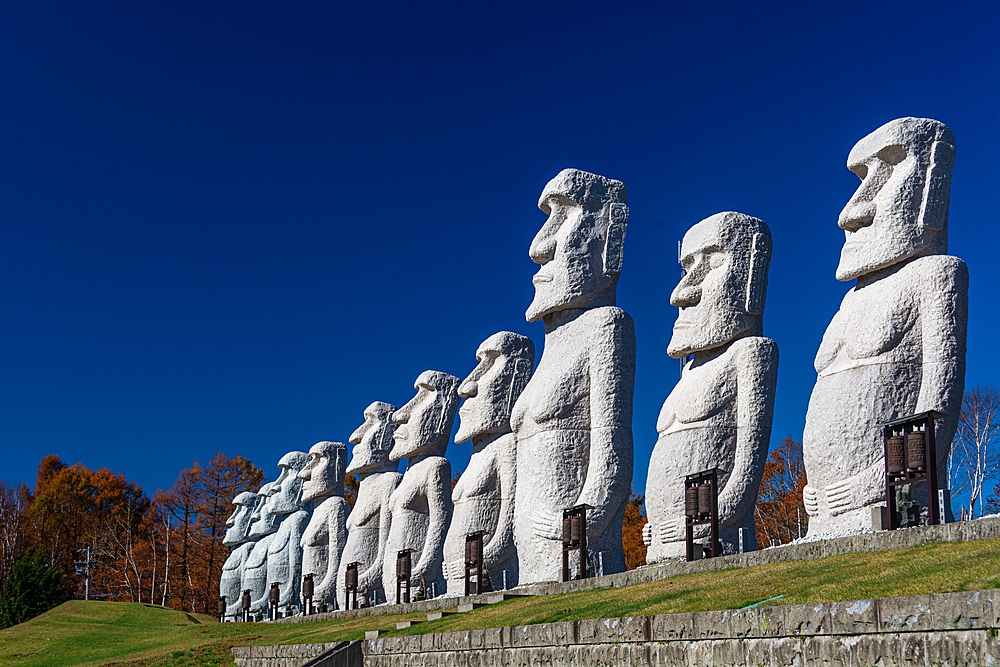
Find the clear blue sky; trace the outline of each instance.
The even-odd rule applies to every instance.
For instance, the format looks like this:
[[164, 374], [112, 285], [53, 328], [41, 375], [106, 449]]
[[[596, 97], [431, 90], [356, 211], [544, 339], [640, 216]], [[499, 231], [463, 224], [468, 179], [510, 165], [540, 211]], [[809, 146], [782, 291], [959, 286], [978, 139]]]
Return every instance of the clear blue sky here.
[[[664, 354], [676, 311], [667, 300], [679, 276], [675, 247], [686, 229], [716, 211], [737, 210], [766, 220], [775, 238], [764, 331], [779, 344], [781, 360], [772, 441], [801, 436], [818, 343], [848, 286], [833, 277], [844, 235], [835, 222], [859, 181], [844, 165], [855, 141], [892, 118], [913, 114], [947, 122], [958, 138], [950, 221], [951, 253], [967, 260], [971, 275], [968, 384], [1000, 382], [1000, 356], [995, 353], [1000, 157], [1000, 3], [538, 3], [48, 2], [8, 0], [0, 4], [0, 453], [0, 479], [31, 484], [44, 454], [120, 472], [149, 490], [169, 486], [181, 469], [220, 450], [249, 457], [273, 476], [280, 455], [324, 439], [345, 441], [372, 400], [406, 403], [417, 375], [428, 368], [466, 376], [479, 343], [499, 329], [530, 335], [542, 350], [542, 325], [523, 321], [532, 293], [529, 242], [546, 217], [535, 206], [544, 183], [566, 166], [596, 172], [625, 182], [631, 211], [618, 301], [635, 319], [638, 344], [634, 421], [636, 486], [643, 489], [658, 409], [678, 378], [678, 363]], [[468, 462], [469, 443], [448, 449], [456, 471]]]

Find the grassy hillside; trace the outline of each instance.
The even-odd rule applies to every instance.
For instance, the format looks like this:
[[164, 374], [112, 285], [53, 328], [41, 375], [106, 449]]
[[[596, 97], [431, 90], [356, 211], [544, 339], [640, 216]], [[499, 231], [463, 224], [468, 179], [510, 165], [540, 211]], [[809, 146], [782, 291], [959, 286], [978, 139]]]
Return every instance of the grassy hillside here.
[[114, 665], [172, 667], [231, 664], [231, 646], [309, 643], [361, 638], [365, 630], [377, 629], [389, 634], [413, 634], [592, 618], [736, 608], [783, 596], [767, 604], [793, 604], [1000, 588], [1000, 539], [975, 542], [930, 544], [897, 551], [849, 554], [818, 560], [769, 564], [747, 569], [688, 575], [625, 588], [587, 591], [563, 595], [523, 598], [395, 631], [397, 620], [425, 620], [425, 613], [301, 624], [220, 624], [208, 617], [139, 604], [71, 601], [24, 624], [0, 632], [0, 664], [13, 667], [79, 665]]

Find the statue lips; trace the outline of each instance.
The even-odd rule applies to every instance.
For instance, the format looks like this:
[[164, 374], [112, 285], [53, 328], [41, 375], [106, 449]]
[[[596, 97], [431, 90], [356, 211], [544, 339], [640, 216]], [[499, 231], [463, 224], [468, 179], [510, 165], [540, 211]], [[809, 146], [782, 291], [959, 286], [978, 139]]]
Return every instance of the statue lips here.
[[532, 278], [532, 283], [536, 285], [543, 283], [553, 282], [551, 281], [553, 280], [552, 276], [546, 275], [539, 272]]

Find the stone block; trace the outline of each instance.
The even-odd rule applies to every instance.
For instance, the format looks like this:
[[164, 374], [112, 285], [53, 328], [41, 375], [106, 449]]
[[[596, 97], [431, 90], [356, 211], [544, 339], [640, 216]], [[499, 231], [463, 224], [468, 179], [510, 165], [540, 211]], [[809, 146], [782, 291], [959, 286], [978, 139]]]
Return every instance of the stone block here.
[[661, 642], [696, 639], [696, 613], [659, 614], [651, 617], [651, 640]]
[[806, 635], [825, 634], [830, 632], [832, 624], [830, 614], [831, 608], [836, 609], [836, 603], [828, 604], [808, 604], [792, 605], [785, 607], [785, 621], [787, 632], [793, 635]]
[[830, 619], [829, 633], [846, 635], [872, 633], [878, 632], [879, 607], [876, 600], [860, 600], [856, 601], [838, 602], [828, 604]]
[[997, 627], [995, 615], [997, 611], [993, 600], [1000, 597], [996, 591], [975, 591], [958, 593], [930, 595], [928, 603], [935, 616], [935, 629], [951, 630], [949, 629], [962, 630], [989, 627]]
[[396, 629], [398, 630], [408, 628], [420, 621], [407, 620], [409, 621], [401, 621], [396, 623]]
[[924, 595], [881, 599], [877, 600], [880, 632], [906, 632], [925, 631], [935, 629], [936, 620], [931, 605], [931, 596]]
[[370, 631], [365, 631], [365, 640], [374, 640], [378, 638], [379, 634], [379, 630], [372, 630]]
[[466, 613], [483, 606], [482, 604], [469, 602], [459, 604], [456, 609], [458, 613]]
[[779, 607], [762, 607], [757, 609], [757, 624], [755, 628], [755, 636], [760, 637], [774, 637], [787, 635], [785, 620], [784, 616], [785, 612], [785, 607], [777, 606]]

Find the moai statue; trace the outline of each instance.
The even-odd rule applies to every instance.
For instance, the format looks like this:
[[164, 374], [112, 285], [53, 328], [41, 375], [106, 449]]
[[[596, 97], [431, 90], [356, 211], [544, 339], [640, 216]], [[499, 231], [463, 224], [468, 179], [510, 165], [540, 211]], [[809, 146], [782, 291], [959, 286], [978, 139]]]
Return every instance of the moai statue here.
[[261, 487], [257, 493], [259, 500], [251, 516], [251, 523], [248, 535], [253, 545], [243, 564], [240, 586], [241, 590], [251, 590], [251, 610], [257, 612], [265, 608], [268, 591], [267, 566], [269, 548], [281, 521], [285, 517], [272, 514], [269, 510], [271, 499], [280, 487], [274, 482], [270, 482]]
[[337, 599], [341, 609], [346, 609], [345, 575], [347, 565], [358, 561], [358, 592], [366, 591], [372, 602], [387, 600], [383, 587], [394, 587], [394, 582], [383, 583], [382, 568], [390, 525], [390, 498], [403, 476], [397, 470], [399, 462], [388, 460], [393, 446], [393, 435], [397, 425], [391, 418], [397, 407], [383, 402], [374, 402], [364, 410], [365, 421], [350, 437], [349, 442], [355, 445], [347, 473], [358, 475], [359, 483], [355, 506], [348, 519], [347, 527], [348, 533], [337, 577]]
[[442, 572], [443, 546], [452, 514], [451, 481], [451, 465], [444, 456], [448, 443], [459, 401], [456, 390], [461, 381], [456, 377], [436, 371], [424, 371], [415, 382], [416, 396], [391, 416], [398, 426], [393, 435], [394, 445], [389, 457], [392, 462], [408, 458], [408, 466], [399, 485], [391, 495], [390, 502], [391, 517], [383, 564], [383, 581], [389, 601], [396, 602], [396, 564], [398, 550], [412, 549], [411, 585], [415, 587], [423, 579], [436, 595], [445, 592], [445, 582]]
[[336, 600], [337, 578], [341, 557], [347, 538], [347, 522], [351, 509], [344, 497], [344, 480], [347, 463], [347, 447], [342, 443], [324, 441], [313, 445], [309, 452], [310, 461], [298, 475], [299, 479], [304, 480], [302, 491], [302, 503], [312, 501], [314, 505], [313, 513], [301, 538], [302, 558], [302, 575], [314, 574], [314, 600]]
[[228, 528], [223, 540], [223, 545], [233, 549], [223, 566], [220, 581], [220, 595], [226, 598], [226, 615], [231, 616], [239, 613], [241, 609], [241, 581], [244, 564], [254, 547], [254, 539], [249, 536], [253, 514], [260, 497], [252, 492], [242, 492], [231, 501], [236, 508], [226, 522]]
[[592, 572], [602, 556], [604, 573], [623, 572], [622, 524], [632, 476], [633, 450], [631, 425], [635, 358], [634, 324], [630, 316], [615, 305], [628, 213], [625, 188], [621, 182], [577, 170], [564, 170], [544, 187], [538, 206], [549, 217], [530, 245], [529, 255], [540, 267], [534, 277], [535, 296], [525, 315], [529, 323], [542, 319], [545, 326], [545, 348], [534, 375], [514, 406], [510, 422], [517, 440], [517, 481], [515, 511], [515, 532], [521, 584], [560, 579], [562, 557], [562, 510], [581, 504], [593, 506], [586, 518]]
[[[771, 235], [766, 223], [741, 213], [727, 212], [711, 216], [692, 227], [683, 238], [680, 257], [684, 273], [669, 302], [680, 309], [667, 351], [672, 358], [688, 358], [680, 379], [663, 405], [656, 424], [658, 439], [651, 455], [646, 486], [647, 523], [643, 531], [648, 563], [685, 556], [684, 477], [715, 467], [724, 471], [718, 479], [719, 536], [725, 553], [735, 553], [739, 546], [739, 529], [744, 527], [744, 550], [754, 550], [754, 507], [769, 447], [778, 367], [777, 345], [761, 333], [771, 250]], [[706, 537], [709, 526], [697, 526], [695, 537]]]
[[[309, 506], [302, 499], [303, 480], [297, 475], [309, 462], [309, 457], [305, 452], [295, 451], [284, 455], [279, 461], [278, 465], [282, 472], [274, 484], [275, 489], [267, 504], [268, 513], [280, 520], [276, 531], [270, 538], [267, 553], [266, 575], [268, 588], [275, 582], [279, 583], [280, 598], [278, 606], [283, 609], [290, 604], [297, 604], [300, 598], [302, 557], [301, 540], [309, 521], [311, 513]], [[252, 600], [251, 606], [253, 610], [268, 608], [268, 590], [263, 596]]]
[[478, 365], [459, 387], [458, 395], [466, 400], [459, 410], [460, 424], [455, 440], [458, 445], [472, 438], [473, 452], [469, 463], [452, 492], [454, 510], [444, 549], [444, 571], [449, 593], [464, 592], [465, 536], [475, 532], [484, 531], [482, 562], [494, 574], [496, 588], [503, 588], [505, 570], [507, 586], [517, 585], [518, 566], [513, 535], [517, 445], [510, 426], [510, 414], [515, 402], [530, 379], [534, 361], [534, 345], [529, 338], [510, 332], [498, 332], [482, 343], [476, 353]]
[[[818, 377], [810, 399], [803, 438], [803, 450], [807, 481], [803, 499], [809, 518], [809, 535], [872, 527], [870, 508], [885, 502], [883, 434], [878, 424], [935, 409], [946, 416], [935, 422], [938, 488], [947, 489], [946, 461], [959, 416], [964, 388], [967, 318], [968, 271], [964, 261], [947, 255], [947, 227], [951, 177], [955, 152], [953, 133], [944, 124], [930, 119], [904, 118], [891, 121], [857, 143], [848, 157], [848, 167], [863, 181], [840, 215], [839, 224], [847, 236], [835, 277], [842, 281], [857, 280], [826, 330], [814, 362]], [[944, 507], [947, 520], [952, 520], [950, 507]], [[926, 485], [919, 485], [926, 504]]]

